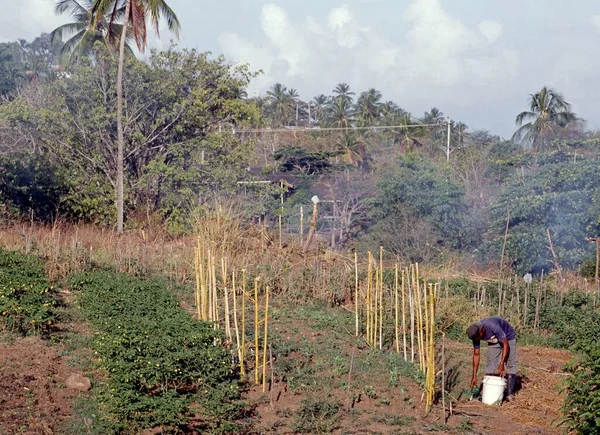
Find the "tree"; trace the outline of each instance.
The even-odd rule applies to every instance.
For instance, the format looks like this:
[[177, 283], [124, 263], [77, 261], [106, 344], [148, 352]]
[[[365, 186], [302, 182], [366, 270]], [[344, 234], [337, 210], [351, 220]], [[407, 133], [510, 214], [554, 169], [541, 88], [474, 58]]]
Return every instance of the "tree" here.
[[400, 138], [400, 144], [410, 151], [416, 145], [420, 146], [423, 144], [417, 139], [424, 136], [427, 131], [424, 127], [420, 126], [420, 122], [413, 120], [410, 113], [405, 113], [400, 120], [402, 126], [400, 130], [401, 137]]
[[352, 96], [356, 94], [350, 91], [350, 86], [345, 83], [339, 83], [333, 91], [335, 95], [334, 99], [341, 99], [345, 100], [346, 105], [348, 106], [352, 105], [353, 101], [353, 97]]
[[[51, 40], [53, 44], [60, 44], [59, 53], [64, 60], [75, 61], [82, 56], [88, 55], [92, 51], [94, 44], [98, 41], [115, 48], [122, 33], [123, 25], [115, 19], [122, 19], [125, 11], [122, 6], [117, 9], [112, 8], [101, 17], [94, 17], [93, 12], [96, 0], [59, 0], [55, 6], [55, 13], [60, 15], [67, 14], [74, 20], [56, 28], [50, 35]], [[127, 37], [127, 42], [131, 42], [132, 37]], [[131, 51], [128, 43], [126, 48]]]
[[314, 108], [314, 117], [318, 124], [324, 123], [326, 116], [327, 106], [329, 101], [328, 97], [322, 94], [321, 94], [313, 98], [311, 103]]
[[276, 126], [281, 126], [289, 124], [294, 107], [294, 98], [286, 87], [280, 83], [275, 83], [267, 92], [267, 105], [268, 111], [272, 118]]
[[353, 108], [349, 100], [343, 97], [336, 97], [329, 102], [328, 109], [328, 120], [330, 125], [339, 128], [347, 128], [354, 122], [354, 113]]
[[124, 5], [124, 14], [122, 18], [122, 28], [119, 43], [119, 59], [117, 77], [117, 172], [116, 195], [117, 221], [117, 232], [122, 234], [124, 218], [124, 160], [123, 151], [124, 147], [123, 124], [123, 71], [128, 28], [131, 27], [133, 37], [140, 51], [144, 51], [147, 41], [147, 34], [146, 21], [150, 20], [158, 35], [160, 19], [164, 17], [170, 31], [178, 35], [180, 28], [180, 23], [175, 13], [168, 5], [165, 0], [95, 0], [92, 11], [93, 19], [92, 24], [94, 29], [102, 21], [107, 14], [111, 13], [111, 18], [108, 23], [109, 35], [114, 31], [114, 23], [118, 23], [121, 17], [119, 12]]
[[[256, 124], [258, 111], [254, 104], [240, 99], [240, 92], [254, 76], [244, 66], [232, 67], [222, 58], [212, 59], [206, 54], [186, 50], [182, 52], [172, 49], [154, 53], [144, 63], [131, 56], [126, 57], [124, 87], [128, 116], [124, 118], [126, 202], [127, 210], [145, 209], [156, 213], [166, 221], [172, 230], [189, 221], [192, 210], [218, 193], [225, 195], [235, 193], [238, 181], [248, 164], [251, 141], [242, 142], [227, 128], [221, 133], [213, 127], [221, 123], [243, 127]], [[114, 221], [115, 214], [112, 206], [116, 182], [116, 93], [114, 79], [117, 69], [117, 60], [103, 44], [96, 44], [97, 52], [74, 65], [63, 79], [27, 85], [18, 90], [13, 100], [0, 108], [0, 116], [22, 133], [21, 142], [30, 136], [67, 177], [70, 192], [62, 200], [73, 219], [105, 223]]]
[[533, 152], [543, 151], [548, 145], [547, 140], [556, 136], [558, 130], [563, 128], [577, 120], [576, 116], [571, 110], [571, 106], [564, 98], [562, 94], [550, 88], [544, 87], [539, 92], [530, 95], [530, 107], [528, 111], [521, 112], [516, 118], [516, 125], [519, 127], [513, 136], [513, 140], [530, 146]]
[[356, 110], [357, 116], [362, 125], [369, 126], [374, 125], [377, 118], [379, 118], [381, 114], [381, 102], [382, 94], [377, 90], [372, 88], [367, 91], [360, 94], [356, 104]]

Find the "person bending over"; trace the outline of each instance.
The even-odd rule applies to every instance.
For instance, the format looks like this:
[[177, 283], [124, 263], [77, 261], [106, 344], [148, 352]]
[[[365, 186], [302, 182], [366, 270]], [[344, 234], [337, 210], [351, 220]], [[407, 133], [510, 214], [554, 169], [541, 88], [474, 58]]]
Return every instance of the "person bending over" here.
[[479, 322], [473, 324], [467, 328], [467, 335], [473, 342], [473, 371], [471, 383], [471, 388], [478, 386], [478, 380], [477, 376], [480, 360], [480, 343], [482, 340], [488, 343], [486, 358], [486, 365], [485, 369], [486, 375], [493, 375], [503, 377], [507, 374], [507, 401], [514, 399], [516, 382], [517, 366], [516, 335], [514, 330], [510, 324], [505, 320], [499, 317], [489, 317], [483, 319]]

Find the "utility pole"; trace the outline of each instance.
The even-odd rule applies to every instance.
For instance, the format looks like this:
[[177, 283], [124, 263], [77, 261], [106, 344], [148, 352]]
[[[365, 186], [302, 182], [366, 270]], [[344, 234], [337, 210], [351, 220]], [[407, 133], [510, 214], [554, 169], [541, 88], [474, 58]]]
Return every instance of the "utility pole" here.
[[450, 119], [448, 116], [447, 121], [447, 143], [446, 152], [447, 160], [449, 163], [450, 157], [450, 140], [451, 130]]

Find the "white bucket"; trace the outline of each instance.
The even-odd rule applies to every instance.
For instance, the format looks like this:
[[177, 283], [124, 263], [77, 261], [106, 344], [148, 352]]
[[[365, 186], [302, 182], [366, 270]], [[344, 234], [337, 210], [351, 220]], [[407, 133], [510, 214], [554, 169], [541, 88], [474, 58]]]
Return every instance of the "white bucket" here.
[[502, 402], [506, 385], [506, 381], [504, 378], [495, 376], [485, 376], [482, 381], [483, 385], [482, 390], [482, 402], [489, 405], [500, 405]]

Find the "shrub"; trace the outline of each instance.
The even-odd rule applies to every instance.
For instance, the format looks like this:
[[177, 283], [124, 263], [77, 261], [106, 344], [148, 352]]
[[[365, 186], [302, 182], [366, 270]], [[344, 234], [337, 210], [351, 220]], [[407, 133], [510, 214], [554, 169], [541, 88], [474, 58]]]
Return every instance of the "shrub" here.
[[566, 380], [565, 395], [563, 410], [565, 417], [563, 422], [569, 432], [571, 431], [582, 434], [594, 434], [600, 432], [600, 390], [598, 387], [600, 384], [600, 345], [596, 344], [584, 354], [581, 359], [570, 364], [567, 369], [573, 376]]
[[56, 319], [55, 308], [56, 300], [51, 297], [52, 288], [47, 281], [42, 262], [37, 258], [15, 252], [11, 252], [0, 249], [0, 321], [7, 329], [24, 335], [39, 334], [46, 335], [50, 330]]
[[205, 431], [214, 431], [233, 426], [232, 422], [241, 416], [245, 405], [240, 400], [240, 386], [234, 373], [229, 352], [219, 344], [223, 337], [211, 324], [195, 320], [179, 307], [177, 299], [162, 282], [147, 280], [109, 272], [75, 275], [71, 280], [73, 287], [81, 290], [78, 300], [86, 317], [99, 332], [93, 344], [109, 377], [107, 385], [101, 392], [101, 399], [109, 416], [123, 428], [131, 430], [161, 426], [176, 427], [186, 424], [191, 413], [189, 406], [193, 401], [199, 405], [196, 415], [201, 418]]
[[338, 414], [341, 408], [341, 404], [336, 401], [321, 400], [306, 398], [301, 401], [300, 405], [295, 414], [295, 420], [292, 428], [297, 432], [301, 433], [320, 434], [331, 433], [334, 429], [339, 417]]

